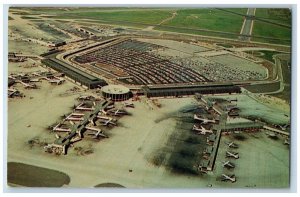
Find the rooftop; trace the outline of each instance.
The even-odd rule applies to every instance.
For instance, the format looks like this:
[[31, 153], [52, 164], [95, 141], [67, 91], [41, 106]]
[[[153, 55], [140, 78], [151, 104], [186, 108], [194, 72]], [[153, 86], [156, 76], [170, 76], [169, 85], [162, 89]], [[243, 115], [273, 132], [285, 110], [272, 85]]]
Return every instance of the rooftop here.
[[101, 88], [102, 92], [104, 92], [110, 94], [125, 94], [129, 92], [130, 91], [129, 88], [126, 87], [121, 85], [109, 85], [105, 86]]

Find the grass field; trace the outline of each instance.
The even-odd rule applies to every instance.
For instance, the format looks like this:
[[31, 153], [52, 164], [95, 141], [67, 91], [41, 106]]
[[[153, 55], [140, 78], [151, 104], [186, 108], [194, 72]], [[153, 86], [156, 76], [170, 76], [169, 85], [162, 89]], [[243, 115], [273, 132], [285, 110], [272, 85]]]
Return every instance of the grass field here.
[[291, 13], [289, 9], [275, 9], [265, 8], [261, 8], [256, 10], [256, 17], [262, 18], [273, 21], [274, 22], [278, 22], [278, 23], [291, 25]]
[[282, 66], [282, 70], [284, 85], [285, 86], [283, 91], [281, 92], [282, 93], [274, 94], [274, 96], [285, 100], [289, 103], [291, 103], [291, 69], [288, 67], [291, 66], [291, 61], [289, 60], [281, 60]]
[[[142, 29], [147, 27], [149, 25], [144, 24], [127, 21], [126, 22], [122, 21], [115, 21], [111, 22], [113, 21], [91, 20], [87, 20], [86, 20], [77, 19], [73, 21], [76, 21], [78, 24], [88, 26], [90, 23], [101, 24], [113, 25], [120, 26], [127, 26], [131, 27], [140, 28]], [[57, 19], [56, 21], [58, 21]]]
[[[177, 15], [174, 19], [169, 21], [163, 24], [167, 26], [185, 27], [201, 29], [206, 29], [218, 31], [230, 32], [239, 33], [242, 25], [243, 23], [243, 17], [216, 9], [182, 9], [177, 11]], [[237, 9], [237, 11], [242, 11], [239, 9]]]
[[280, 39], [278, 40], [267, 40], [263, 38], [254, 38], [253, 40], [255, 41], [266, 42], [282, 44], [289, 44], [292, 42], [290, 41], [285, 41], [287, 40], [291, 40], [291, 28], [288, 28], [268, 23], [258, 20], [261, 19], [266, 20], [272, 22], [289, 26], [291, 26], [291, 13], [289, 9], [277, 9], [265, 8], [261, 8], [256, 10], [256, 17], [259, 19], [254, 22], [253, 36], [255, 36], [270, 37]]
[[66, 184], [66, 185], [69, 184], [70, 180], [69, 176], [63, 173], [58, 171], [26, 164], [13, 162], [8, 162], [7, 181], [9, 183], [15, 184], [28, 187], [60, 187]]
[[182, 27], [172, 27], [160, 26], [155, 28], [156, 30], [165, 31], [181, 33], [191, 34], [207, 36], [219, 37], [228, 38], [234, 39], [237, 38], [237, 35], [233, 34], [229, 34], [217, 33], [206, 31], [194, 29], [189, 29]]
[[[253, 36], [257, 36], [270, 37], [274, 38], [281, 39], [291, 40], [291, 29], [286, 28], [263, 22], [259, 21], [255, 21], [254, 24], [253, 32]], [[290, 42], [283, 40], [276, 41], [266, 40], [271, 42], [273, 43], [290, 44]], [[255, 38], [252, 40], [257, 41], [265, 41], [263, 38]]]
[[253, 55], [258, 57], [269, 61], [275, 63], [275, 59], [274, 61], [273, 56], [274, 55], [281, 53], [277, 51], [267, 51], [263, 50], [261, 51], [247, 51], [248, 54], [253, 54]]
[[280, 83], [272, 83], [270, 84], [260, 84], [248, 86], [245, 86], [245, 90], [246, 89], [251, 92], [254, 93], [261, 93], [270, 92], [277, 91], [280, 87]]
[[164, 19], [170, 17], [171, 15], [171, 11], [173, 10], [147, 10], [125, 11], [114, 11], [112, 12], [94, 11], [93, 10], [89, 12], [81, 12], [83, 11], [75, 12], [76, 11], [68, 12], [64, 12], [53, 17], [54, 18], [67, 19], [88, 19], [101, 20], [114, 22], [115, 21], [125, 21], [137, 23], [142, 23], [151, 25], [152, 24], [157, 24]]
[[227, 48], [232, 48], [233, 46], [234, 45], [220, 43], [217, 43], [218, 46], [221, 46]]
[[223, 11], [232, 12], [238, 14], [243, 14], [243, 15], [247, 13], [247, 8], [223, 8], [222, 10], [221, 8], [221, 12], [223, 9]]
[[[28, 15], [41, 15], [39, 13], [27, 12], [12, 12], [16, 15], [25, 15], [23, 16]], [[12, 9], [12, 11], [13, 11], [13, 10]]]
[[[115, 8], [92, 8], [83, 7], [79, 8], [18, 8], [19, 14], [30, 17], [29, 14], [36, 15], [40, 14], [49, 15], [44, 17], [59, 19], [72, 19], [79, 20], [84, 19], [97, 21], [100, 23], [141, 28], [158, 24], [164, 20], [170, 18], [175, 10], [177, 12], [176, 16], [170, 20], [166, 20], [163, 24], [154, 28], [156, 30], [211, 36], [230, 38], [237, 39], [239, 35], [233, 35], [240, 33], [244, 18], [241, 14], [246, 14], [248, 8], [227, 8], [223, 9], [205, 8], [135, 8], [131, 7]], [[285, 44], [287, 45], [291, 43], [291, 29], [268, 23], [258, 20], [254, 22], [253, 36], [268, 37], [275, 38], [275, 40], [264, 38], [252, 38], [253, 41], [281, 44]], [[291, 15], [289, 9], [281, 9], [259, 8], [256, 11], [256, 17], [276, 23], [291, 26]], [[225, 32], [230, 34], [213, 33], [202, 30], [207, 30]], [[14, 12], [16, 11], [13, 7], [10, 11]]]

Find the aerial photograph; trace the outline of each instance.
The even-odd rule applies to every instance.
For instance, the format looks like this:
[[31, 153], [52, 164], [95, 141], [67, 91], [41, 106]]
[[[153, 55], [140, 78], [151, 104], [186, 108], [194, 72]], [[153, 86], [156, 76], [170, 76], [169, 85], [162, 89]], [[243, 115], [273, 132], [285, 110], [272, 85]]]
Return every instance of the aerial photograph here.
[[218, 188], [245, 189], [288, 189], [291, 184], [291, 166], [290, 141], [293, 136], [291, 131], [291, 105], [292, 7], [273, 8], [252, 7], [189, 7], [169, 6], [161, 7], [123, 6], [107, 7], [101, 6], [53, 7], [29, 6], [9, 6], [7, 18], [7, 68], [5, 97], [7, 101], [7, 188], [56, 188], [125, 189], [214, 189]]

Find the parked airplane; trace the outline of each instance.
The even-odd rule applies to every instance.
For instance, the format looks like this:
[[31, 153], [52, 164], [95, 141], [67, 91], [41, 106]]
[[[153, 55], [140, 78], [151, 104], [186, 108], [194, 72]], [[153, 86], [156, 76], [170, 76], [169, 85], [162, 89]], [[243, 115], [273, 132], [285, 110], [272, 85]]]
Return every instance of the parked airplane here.
[[282, 126], [280, 125], [278, 125], [281, 129], [285, 131], [287, 128], [287, 127], [291, 126], [288, 124], [286, 124]]
[[29, 89], [30, 88], [35, 89], [38, 87], [34, 84], [32, 84], [26, 83], [22, 81], [19, 82], [23, 85], [24, 85], [25, 89]]
[[108, 138], [103, 132], [101, 129], [96, 128], [92, 127], [88, 127], [86, 126], [85, 128], [90, 131], [92, 131], [92, 133], [88, 133], [87, 135], [93, 135], [95, 139], [96, 138], [101, 137]]
[[196, 114], [194, 114], [194, 118], [195, 120], [199, 120], [203, 122], [204, 124], [209, 123], [216, 123], [216, 120], [214, 119], [210, 120], [212, 119], [209, 119], [203, 118], [199, 116]]
[[227, 144], [229, 148], [238, 148], [239, 146], [233, 142], [225, 142], [225, 144]]
[[114, 116], [119, 116], [129, 114], [125, 111], [120, 109], [113, 109], [107, 112], [108, 113]]
[[83, 121], [84, 120], [83, 115], [84, 117], [84, 114], [76, 113], [72, 113], [66, 117], [65, 120], [70, 121]]
[[81, 107], [85, 104], [83, 102], [81, 103], [77, 106], [75, 108], [76, 110], [87, 111], [92, 111], [96, 108], [92, 107]]
[[288, 137], [286, 140], [285, 138], [284, 145], [290, 145], [290, 141]]
[[110, 124], [113, 125], [117, 125], [115, 124], [117, 123], [113, 122], [113, 119], [109, 117], [103, 116], [97, 116], [97, 118], [98, 118], [102, 125], [107, 126]]
[[53, 84], [60, 85], [65, 82], [65, 79], [52, 79], [48, 81]]
[[198, 131], [197, 134], [205, 135], [205, 134], [209, 133], [213, 133], [213, 131], [209, 129], [205, 129], [204, 127], [200, 125], [200, 127], [196, 125], [194, 125], [192, 130]]
[[278, 138], [277, 134], [273, 132], [266, 132], [266, 135], [271, 138], [276, 138], [274, 139]]
[[240, 158], [239, 157], [239, 154], [235, 152], [226, 151], [226, 157], [232, 157], [236, 159]]
[[235, 168], [235, 164], [231, 163], [233, 162], [228, 161], [224, 161], [223, 163], [222, 161], [222, 166], [230, 169], [231, 168]]
[[134, 104], [132, 103], [130, 103], [124, 102], [124, 106], [127, 107], [129, 107], [134, 108]]
[[222, 174], [221, 180], [224, 181], [231, 181], [232, 183], [236, 182], [236, 178], [234, 174], [232, 175], [230, 175]]
[[63, 128], [61, 127], [62, 125], [63, 124], [59, 123], [51, 129], [53, 130], [51, 131], [62, 132], [71, 132], [71, 129], [69, 128]]

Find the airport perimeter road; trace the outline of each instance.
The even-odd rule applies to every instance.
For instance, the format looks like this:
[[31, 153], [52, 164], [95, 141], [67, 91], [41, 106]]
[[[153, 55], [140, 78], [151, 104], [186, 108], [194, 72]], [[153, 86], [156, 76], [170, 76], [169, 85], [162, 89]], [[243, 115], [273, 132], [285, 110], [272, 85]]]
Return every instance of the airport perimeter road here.
[[248, 8], [248, 10], [243, 23], [240, 34], [240, 40], [250, 41], [253, 27], [254, 21], [254, 19], [256, 8]]

